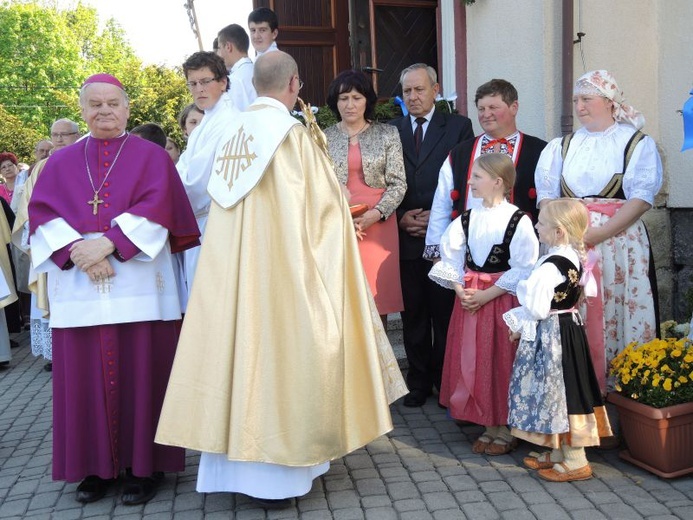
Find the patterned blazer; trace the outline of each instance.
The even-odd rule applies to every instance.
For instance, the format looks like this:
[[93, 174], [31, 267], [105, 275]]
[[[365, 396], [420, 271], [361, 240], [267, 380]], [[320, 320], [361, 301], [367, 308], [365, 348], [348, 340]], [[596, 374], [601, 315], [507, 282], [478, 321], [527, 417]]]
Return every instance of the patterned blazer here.
[[[361, 152], [365, 183], [372, 188], [386, 189], [376, 207], [387, 219], [400, 204], [407, 190], [406, 177], [403, 160], [402, 144], [397, 129], [390, 125], [372, 122], [370, 127], [358, 136]], [[328, 143], [329, 153], [334, 163], [335, 172], [340, 183], [346, 185], [348, 174], [348, 137], [335, 125], [324, 130]]]

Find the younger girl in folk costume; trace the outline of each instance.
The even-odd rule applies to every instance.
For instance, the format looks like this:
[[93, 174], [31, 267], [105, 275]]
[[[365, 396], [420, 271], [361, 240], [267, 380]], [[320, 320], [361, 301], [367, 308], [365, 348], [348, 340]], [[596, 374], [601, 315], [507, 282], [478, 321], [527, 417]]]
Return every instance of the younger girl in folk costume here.
[[[549, 247], [548, 253], [540, 259], [529, 278], [517, 285], [517, 296], [522, 306], [505, 313], [503, 317], [510, 329], [511, 341], [521, 339], [515, 358], [509, 396], [509, 422], [513, 435], [553, 450], [524, 458], [526, 467], [539, 470], [539, 476], [547, 481], [562, 482], [590, 479], [592, 471], [585, 455], [585, 446], [599, 446], [601, 437], [610, 436], [611, 431], [591, 357], [584, 327], [577, 308], [583, 293], [582, 283], [589, 278], [590, 272], [583, 275], [581, 263], [585, 261], [583, 238], [588, 227], [588, 213], [583, 203], [572, 199], [561, 199], [549, 203], [540, 211], [537, 227], [540, 241]], [[592, 296], [596, 296], [596, 281], [594, 287]]]
[[441, 261], [436, 263], [429, 274], [430, 278], [442, 286], [454, 289], [457, 296], [449, 327], [440, 393], [440, 400], [453, 418], [483, 424], [487, 429], [472, 446], [473, 452], [500, 455], [509, 452], [517, 445], [506, 426], [508, 410], [507, 394], [516, 346], [508, 339], [502, 320], [502, 314], [518, 304], [513, 294], [518, 282], [528, 276], [538, 256], [538, 243], [529, 217], [505, 199], [515, 182], [515, 169], [511, 159], [504, 154], [488, 154], [479, 157], [473, 164], [470, 184], [473, 195], [483, 199], [482, 207], [468, 210], [450, 224], [441, 238]]

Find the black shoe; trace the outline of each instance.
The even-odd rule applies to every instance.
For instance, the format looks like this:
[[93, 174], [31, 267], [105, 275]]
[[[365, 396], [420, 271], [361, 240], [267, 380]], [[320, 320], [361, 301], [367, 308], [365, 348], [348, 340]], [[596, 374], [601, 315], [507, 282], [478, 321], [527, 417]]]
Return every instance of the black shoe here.
[[146, 503], [153, 498], [156, 494], [159, 483], [163, 480], [163, 472], [156, 472], [150, 477], [140, 477], [130, 476], [124, 486], [121, 498], [124, 505], [137, 505]]
[[265, 499], [261, 498], [251, 497], [254, 502], [265, 509], [284, 509], [290, 507], [292, 504], [292, 499], [288, 498], [282, 499]]
[[19, 347], [19, 343], [16, 340], [10, 339], [10, 347], [13, 348], [17, 348]]
[[43, 368], [43, 370], [48, 372], [52, 372], [52, 362], [48, 362], [50, 363], [45, 364]]
[[10, 365], [10, 361], [2, 361], [4, 362], [0, 362], [0, 369], [4, 369], [9, 368]]
[[76, 492], [76, 501], [84, 503], [89, 503], [97, 501], [104, 497], [108, 488], [114, 481], [114, 479], [102, 479], [97, 476], [92, 475], [85, 478], [79, 485]]
[[422, 390], [411, 390], [409, 394], [406, 395], [403, 402], [404, 406], [409, 407], [419, 407], [423, 406], [426, 402], [427, 398], [430, 394]]

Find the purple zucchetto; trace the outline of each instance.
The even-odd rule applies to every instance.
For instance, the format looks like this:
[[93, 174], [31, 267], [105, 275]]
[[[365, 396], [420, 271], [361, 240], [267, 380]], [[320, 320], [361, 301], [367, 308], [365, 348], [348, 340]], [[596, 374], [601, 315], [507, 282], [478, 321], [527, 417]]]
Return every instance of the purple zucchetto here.
[[124, 88], [122, 84], [117, 78], [112, 75], [104, 73], [98, 73], [100, 74], [95, 74], [87, 78], [83, 83], [82, 88], [89, 84], [96, 83], [105, 83], [113, 85], [119, 88], [124, 91]]

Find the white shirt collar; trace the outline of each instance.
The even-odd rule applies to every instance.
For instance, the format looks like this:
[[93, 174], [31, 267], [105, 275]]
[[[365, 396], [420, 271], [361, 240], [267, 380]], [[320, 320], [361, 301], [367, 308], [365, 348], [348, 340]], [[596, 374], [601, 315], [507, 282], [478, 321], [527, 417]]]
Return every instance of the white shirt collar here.
[[243, 65], [249, 62], [252, 66], [252, 61], [249, 57], [245, 56], [236, 61], [236, 62], [231, 68], [229, 71], [229, 75], [234, 73], [236, 71]]
[[256, 52], [256, 56], [258, 57], [268, 52], [274, 51], [278, 50], [278, 47], [275, 40], [275, 42], [272, 42], [272, 43], [266, 50], [261, 52], [257, 51]]
[[[431, 121], [433, 114], [435, 111], [435, 104], [434, 106], [430, 112], [423, 116], [426, 120], [426, 123], [423, 124], [425, 125]], [[410, 121], [413, 127], [415, 127], [417, 117], [410, 114]]]
[[252, 107], [258, 105], [268, 105], [282, 110], [288, 113], [290, 112], [285, 105], [280, 101], [274, 98], [269, 97], [265, 96], [258, 96], [255, 100], [250, 106]]

